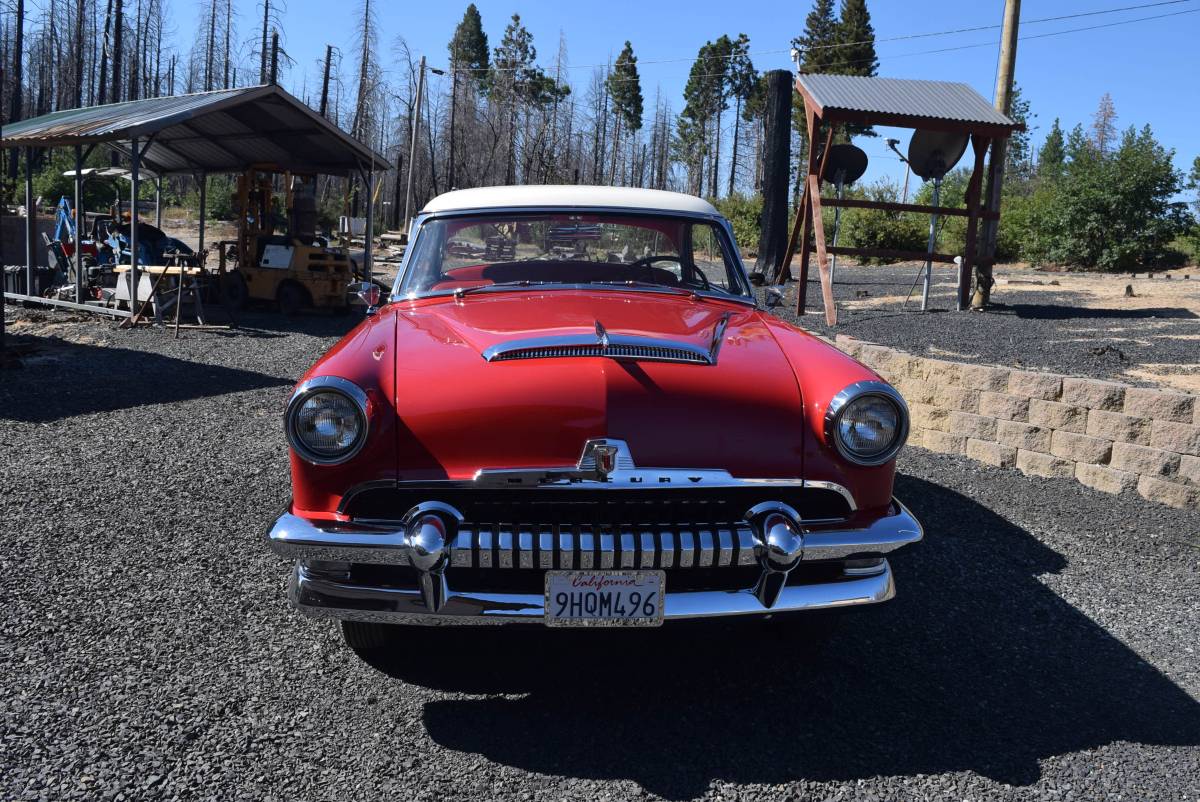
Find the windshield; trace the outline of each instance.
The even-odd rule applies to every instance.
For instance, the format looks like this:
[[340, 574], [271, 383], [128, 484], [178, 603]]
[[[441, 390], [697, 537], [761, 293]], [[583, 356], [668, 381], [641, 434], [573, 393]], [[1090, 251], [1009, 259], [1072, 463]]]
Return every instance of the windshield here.
[[419, 228], [400, 288], [400, 295], [412, 297], [448, 292], [485, 291], [493, 287], [541, 284], [578, 285], [585, 284], [660, 287], [750, 298], [743, 272], [718, 222], [671, 216], [563, 212], [529, 214], [493, 212], [428, 220]]

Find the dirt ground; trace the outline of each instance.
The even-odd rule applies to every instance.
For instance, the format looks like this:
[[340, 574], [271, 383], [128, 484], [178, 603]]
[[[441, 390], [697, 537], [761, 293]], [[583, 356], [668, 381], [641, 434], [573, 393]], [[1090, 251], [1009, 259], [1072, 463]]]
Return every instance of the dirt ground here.
[[788, 284], [784, 316], [804, 327], [830, 336], [842, 333], [929, 356], [985, 364], [1041, 369], [1200, 393], [1200, 267], [1143, 273], [1053, 272], [1018, 264], [998, 265], [994, 272], [993, 306], [985, 314], [955, 312], [957, 275], [954, 266], [935, 266], [928, 314], [919, 312], [921, 291], [917, 263], [882, 266], [838, 266], [833, 290], [840, 314], [837, 327], [824, 324], [820, 285], [813, 270], [808, 289], [808, 314], [795, 316], [796, 284]]

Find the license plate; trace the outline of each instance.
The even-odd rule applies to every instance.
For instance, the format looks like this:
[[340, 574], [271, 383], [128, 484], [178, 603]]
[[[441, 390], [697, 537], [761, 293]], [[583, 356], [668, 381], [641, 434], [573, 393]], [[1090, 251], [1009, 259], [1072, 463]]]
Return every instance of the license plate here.
[[663, 620], [663, 602], [665, 591], [665, 573], [661, 571], [547, 571], [545, 575], [545, 623], [549, 626], [660, 626]]

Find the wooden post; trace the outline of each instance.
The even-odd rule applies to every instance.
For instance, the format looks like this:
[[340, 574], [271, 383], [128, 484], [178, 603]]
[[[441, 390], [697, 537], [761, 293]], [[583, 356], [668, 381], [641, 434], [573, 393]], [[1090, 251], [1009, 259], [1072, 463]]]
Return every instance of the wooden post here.
[[[1020, 13], [1020, 0], [1006, 0], [994, 100], [994, 107], [1006, 116], [1011, 112], [1011, 94], [1014, 81]], [[992, 281], [992, 270], [998, 235], [998, 218], [994, 220], [990, 218], [983, 225], [982, 253], [977, 261], [976, 291], [970, 305], [977, 309], [984, 309], [990, 301], [990, 289]], [[987, 186], [987, 209], [991, 212], [1000, 212], [1004, 167], [1007, 151], [1007, 138], [997, 136], [992, 147]], [[977, 255], [971, 252], [966, 258], [975, 260]]]
[[811, 210], [814, 230], [815, 244], [822, 290], [822, 296], [826, 322], [831, 326], [837, 323], [837, 310], [833, 294], [832, 277], [826, 247], [823, 225], [823, 219], [820, 201], [820, 183], [819, 174], [809, 174], [807, 191], [810, 197], [809, 206]]
[[[973, 170], [966, 193], [966, 200], [968, 215], [963, 258], [959, 268], [957, 309], [961, 311], [967, 308], [970, 298], [970, 282], [972, 267], [977, 258], [977, 231], [979, 224], [981, 190], [985, 157], [990, 140], [977, 134], [970, 137], [974, 154], [974, 163]], [[979, 274], [982, 281], [985, 272], [990, 279], [990, 270]], [[983, 259], [989, 258], [985, 253]]]
[[[804, 314], [807, 298], [807, 286], [810, 255], [808, 244], [812, 229], [812, 218], [811, 211], [814, 200], [812, 196], [812, 185], [807, 183], [804, 202], [802, 204], [803, 218], [799, 245], [801, 258], [799, 285], [797, 295], [797, 314]], [[813, 175], [817, 168], [816, 155], [816, 137], [819, 126], [816, 117], [809, 104], [805, 104], [809, 147], [807, 162], [807, 175]], [[829, 131], [832, 132], [832, 124]]]
[[767, 100], [765, 108], [765, 163], [762, 193], [763, 202], [762, 221], [755, 272], [766, 278], [770, 273], [778, 281], [779, 267], [786, 259], [790, 149], [791, 73], [784, 70], [774, 70], [767, 73]]

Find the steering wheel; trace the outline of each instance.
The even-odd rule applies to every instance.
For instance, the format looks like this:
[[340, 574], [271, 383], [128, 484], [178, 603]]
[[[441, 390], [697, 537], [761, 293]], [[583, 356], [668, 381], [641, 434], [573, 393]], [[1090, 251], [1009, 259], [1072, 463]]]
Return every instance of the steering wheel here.
[[680, 266], [680, 280], [682, 283], [683, 273], [683, 264], [681, 260], [678, 256], [660, 254], [643, 257], [630, 264], [630, 269], [641, 269], [645, 271], [646, 275], [646, 280], [650, 283], [658, 283], [653, 281], [653, 274], [651, 270], [652, 265], [658, 262], [672, 262]]

